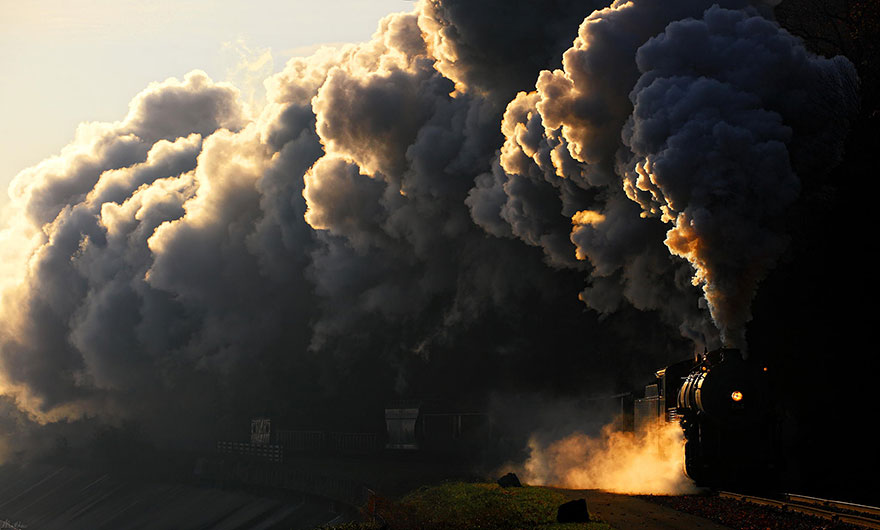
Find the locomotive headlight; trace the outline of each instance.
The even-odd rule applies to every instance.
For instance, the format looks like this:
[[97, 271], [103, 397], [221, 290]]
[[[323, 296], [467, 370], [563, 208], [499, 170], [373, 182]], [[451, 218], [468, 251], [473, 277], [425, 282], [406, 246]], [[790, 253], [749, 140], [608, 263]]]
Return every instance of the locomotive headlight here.
[[731, 395], [731, 399], [736, 402], [740, 402], [743, 398], [743, 393], [739, 391], [733, 391]]

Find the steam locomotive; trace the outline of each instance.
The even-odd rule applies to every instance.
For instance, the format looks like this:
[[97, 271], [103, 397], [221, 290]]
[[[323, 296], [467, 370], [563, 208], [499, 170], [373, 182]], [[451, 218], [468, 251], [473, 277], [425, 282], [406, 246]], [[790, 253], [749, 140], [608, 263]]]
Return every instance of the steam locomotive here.
[[[634, 399], [633, 393], [620, 394], [596, 399], [619, 400], [622, 423], [640, 429], [651, 423], [679, 423], [685, 436], [684, 472], [699, 485], [720, 488], [735, 488], [741, 491], [772, 487], [776, 465], [775, 430], [766, 370], [752, 359], [744, 359], [739, 349], [722, 348], [677, 362], [655, 372], [655, 382], [646, 386], [643, 398]], [[271, 429], [269, 418], [257, 418], [252, 421], [251, 442], [217, 442], [219, 453], [248, 456], [281, 463], [286, 456], [300, 454], [377, 455], [383, 453], [398, 455], [413, 454], [454, 456], [460, 459], [488, 454], [498, 450], [502, 436], [489, 414], [446, 407], [427, 402], [403, 401], [390, 404], [385, 408], [385, 432], [352, 433]]]
[[704, 354], [696, 358], [678, 362], [656, 372], [656, 383], [646, 386], [645, 398], [636, 400], [634, 417], [637, 424], [647, 421], [680, 422], [685, 438], [684, 470], [689, 477], [701, 486], [751, 488], [769, 485], [774, 469], [773, 445], [774, 431], [766, 370], [755, 362], [744, 358], [738, 349], [721, 348]]

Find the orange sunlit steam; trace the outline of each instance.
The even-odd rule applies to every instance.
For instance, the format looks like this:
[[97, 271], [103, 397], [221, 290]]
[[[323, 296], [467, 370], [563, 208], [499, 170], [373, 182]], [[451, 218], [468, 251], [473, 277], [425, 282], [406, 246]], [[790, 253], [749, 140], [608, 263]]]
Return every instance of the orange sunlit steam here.
[[[573, 234], [583, 227], [596, 225], [605, 221], [606, 217], [601, 212], [589, 210], [584, 210], [576, 212], [572, 217], [571, 220], [573, 227], [572, 232]], [[576, 249], [576, 259], [583, 261], [588, 259], [588, 258], [585, 252], [578, 246]]]
[[686, 259], [693, 265], [695, 272], [692, 282], [694, 286], [709, 283], [709, 269], [703, 258], [705, 249], [697, 231], [692, 224], [692, 220], [685, 214], [681, 212], [675, 220], [675, 226], [667, 232], [667, 237], [664, 243], [672, 254]]
[[549, 485], [577, 489], [600, 489], [613, 492], [633, 494], [677, 494], [692, 493], [697, 491], [692, 481], [685, 476], [682, 465], [684, 441], [681, 428], [676, 424], [664, 424], [641, 429], [637, 432], [622, 431], [611, 425], [605, 426], [598, 437], [590, 437], [578, 432], [542, 447], [534, 438], [530, 441], [531, 455], [518, 472], [530, 484]]
[[744, 326], [751, 318], [749, 307], [757, 284], [771, 259], [771, 255], [762, 250], [757, 250], [748, 258], [743, 257], [738, 266], [731, 268], [731, 264], [722, 262], [717, 259], [717, 246], [707, 242], [699, 229], [697, 220], [690, 214], [684, 212], [677, 215], [674, 221], [674, 227], [670, 229], [664, 242], [671, 254], [681, 257], [690, 262], [694, 270], [692, 285], [701, 287], [712, 318], [721, 332], [723, 342], [728, 345], [742, 344]]
[[588, 224], [592, 225], [600, 223], [605, 221], [605, 216], [600, 212], [589, 210], [583, 210], [575, 213], [572, 217], [572, 223], [576, 226]]

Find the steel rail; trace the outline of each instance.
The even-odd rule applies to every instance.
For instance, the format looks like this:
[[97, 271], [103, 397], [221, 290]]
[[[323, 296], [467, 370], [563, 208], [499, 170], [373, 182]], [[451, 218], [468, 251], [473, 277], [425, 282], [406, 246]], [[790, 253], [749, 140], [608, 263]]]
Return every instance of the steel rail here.
[[[880, 520], [870, 516], [873, 515], [880, 515], [880, 509], [869, 506], [791, 494], [786, 494], [786, 501], [765, 498], [723, 491], [717, 493], [722, 498], [729, 498], [757, 505], [774, 507], [787, 512], [793, 512], [822, 518], [828, 520], [841, 522], [880, 530]], [[847, 510], [854, 513], [846, 513], [836, 510]]]
[[866, 514], [880, 517], [880, 508], [872, 506], [840, 501], [819, 498], [796, 494], [786, 493], [785, 498], [790, 501], [800, 503], [818, 505], [836, 509], [852, 511], [861, 514]]

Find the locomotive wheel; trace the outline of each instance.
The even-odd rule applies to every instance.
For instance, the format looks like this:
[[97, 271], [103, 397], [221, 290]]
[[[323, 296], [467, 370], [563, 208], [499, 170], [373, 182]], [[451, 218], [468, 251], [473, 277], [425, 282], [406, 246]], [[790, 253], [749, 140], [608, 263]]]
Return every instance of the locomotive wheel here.
[[703, 460], [700, 451], [699, 445], [694, 440], [690, 440], [685, 443], [684, 458], [684, 466], [686, 475], [700, 485], [704, 479], [703, 468]]

